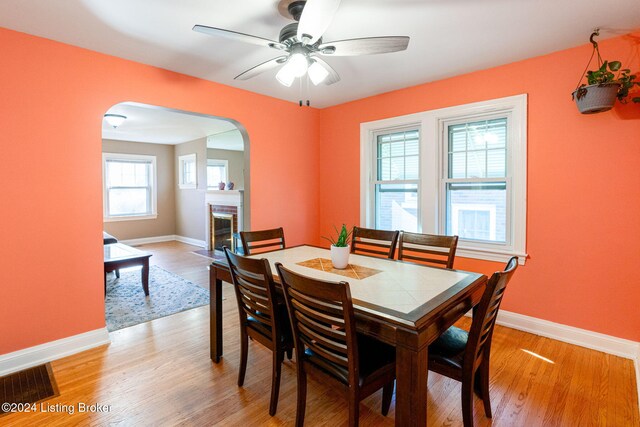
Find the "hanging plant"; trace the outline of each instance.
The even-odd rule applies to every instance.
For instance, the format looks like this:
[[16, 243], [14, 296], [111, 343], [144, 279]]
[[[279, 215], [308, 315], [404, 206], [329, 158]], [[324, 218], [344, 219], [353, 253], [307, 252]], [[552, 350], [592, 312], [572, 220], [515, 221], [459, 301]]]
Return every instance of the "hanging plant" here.
[[[592, 56], [586, 66], [584, 77], [588, 78], [586, 84], [580, 84], [572, 94], [572, 98], [576, 101], [579, 111], [584, 114], [591, 114], [611, 110], [617, 98], [622, 103], [627, 103], [630, 90], [636, 85], [640, 86], [640, 82], [634, 81], [637, 76], [631, 73], [631, 69], [622, 69], [622, 65], [620, 61], [612, 61], [602, 60], [599, 50], [598, 44], [593, 38], [599, 35], [599, 30], [596, 29], [591, 35], [590, 40], [593, 46]], [[595, 55], [597, 54], [598, 69], [587, 71]], [[632, 102], [640, 102], [640, 97], [633, 97]]]

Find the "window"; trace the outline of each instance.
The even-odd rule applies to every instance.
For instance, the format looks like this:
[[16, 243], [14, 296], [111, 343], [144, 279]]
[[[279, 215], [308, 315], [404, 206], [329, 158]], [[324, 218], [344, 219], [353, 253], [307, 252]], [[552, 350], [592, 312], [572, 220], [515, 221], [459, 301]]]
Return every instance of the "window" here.
[[372, 183], [375, 196], [375, 229], [394, 230], [418, 231], [419, 147], [419, 129], [407, 129], [380, 133], [376, 135], [376, 147], [375, 178]]
[[511, 97], [430, 111], [361, 124], [361, 224], [367, 227], [459, 236], [458, 256], [501, 261], [506, 261], [510, 256], [518, 255], [522, 264], [526, 255], [526, 94]]
[[228, 182], [228, 160], [208, 159], [207, 162], [207, 185], [209, 189], [218, 189], [218, 184], [221, 182]]
[[446, 135], [443, 142], [446, 146], [446, 160], [443, 181], [446, 194], [444, 228], [445, 234], [458, 236], [463, 240], [504, 243], [508, 242], [507, 217], [508, 196], [507, 165], [507, 117], [500, 117], [490, 119], [467, 121], [460, 123], [445, 123]]
[[196, 153], [191, 154], [179, 156], [179, 189], [195, 189], [197, 185]]
[[155, 156], [134, 155], [126, 154], [103, 153], [103, 173], [104, 221], [110, 221], [140, 219], [152, 219], [157, 217], [156, 206], [156, 174], [155, 170], [156, 160]]

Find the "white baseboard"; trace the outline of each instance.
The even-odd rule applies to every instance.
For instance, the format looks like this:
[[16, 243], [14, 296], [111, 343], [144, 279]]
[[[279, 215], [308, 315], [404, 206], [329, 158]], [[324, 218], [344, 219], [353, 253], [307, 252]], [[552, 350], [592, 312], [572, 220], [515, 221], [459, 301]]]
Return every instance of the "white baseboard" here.
[[122, 240], [119, 240], [119, 243], [121, 243], [132, 246], [164, 242], [177, 240], [175, 235], [166, 235], [164, 236], [158, 236], [142, 238]]
[[65, 338], [6, 354], [0, 355], [0, 376], [2, 376], [25, 369], [68, 356], [102, 345], [109, 344], [110, 340], [109, 334], [106, 328], [107, 327]]
[[206, 248], [207, 244], [204, 240], [200, 240], [182, 236], [176, 235], [174, 236], [176, 241], [204, 248]]
[[498, 315], [497, 324], [519, 330], [543, 336], [564, 342], [588, 348], [629, 359], [636, 360], [640, 351], [640, 343], [578, 328], [560, 324], [512, 312], [501, 310]]
[[205, 241], [177, 235], [167, 235], [163, 236], [158, 236], [142, 238], [122, 240], [118, 242], [132, 246], [172, 241], [176, 241], [204, 248], [207, 246]]

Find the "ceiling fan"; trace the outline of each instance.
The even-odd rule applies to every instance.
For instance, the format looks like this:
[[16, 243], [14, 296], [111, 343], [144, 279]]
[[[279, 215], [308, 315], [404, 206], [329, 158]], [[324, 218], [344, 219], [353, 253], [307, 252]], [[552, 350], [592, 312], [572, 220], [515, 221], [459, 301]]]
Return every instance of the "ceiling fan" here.
[[329, 26], [340, 4], [340, 0], [282, 0], [279, 6], [285, 6], [288, 13], [296, 22], [287, 25], [280, 31], [279, 42], [260, 37], [223, 29], [200, 25], [195, 25], [192, 30], [208, 35], [224, 37], [281, 51], [282, 55], [253, 67], [236, 76], [236, 80], [247, 80], [269, 70], [282, 66], [275, 77], [281, 84], [290, 87], [296, 78], [307, 74], [314, 85], [324, 84], [331, 85], [341, 80], [338, 73], [319, 56], [354, 56], [387, 53], [405, 50], [411, 38], [404, 36], [371, 37], [327, 42], [323, 42], [322, 36]]

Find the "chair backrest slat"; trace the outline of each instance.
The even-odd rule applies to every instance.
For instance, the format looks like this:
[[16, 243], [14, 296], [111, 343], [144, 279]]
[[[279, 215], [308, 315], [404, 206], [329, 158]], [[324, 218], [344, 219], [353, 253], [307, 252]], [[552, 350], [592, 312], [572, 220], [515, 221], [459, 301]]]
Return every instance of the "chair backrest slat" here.
[[355, 327], [355, 316], [348, 282], [328, 282], [318, 280], [298, 274], [277, 263], [278, 274], [283, 288], [294, 337], [297, 361], [305, 361], [305, 348], [314, 353], [313, 361], [325, 370], [343, 381], [347, 381], [351, 384], [358, 380], [358, 351]]
[[[275, 285], [268, 260], [247, 258], [235, 254], [225, 247], [224, 249], [230, 269], [236, 297], [241, 324], [249, 326], [272, 340], [274, 344], [280, 342], [281, 336], [279, 320], [274, 307], [276, 296]], [[248, 316], [253, 318], [255, 322], [248, 323]]]
[[245, 255], [250, 255], [271, 250], [283, 249], [286, 248], [283, 227], [267, 230], [251, 231], [244, 231], [240, 232], [240, 235]]
[[416, 261], [422, 263], [442, 265], [449, 269], [453, 268], [458, 239], [458, 236], [447, 236], [402, 232], [399, 241], [398, 259]]
[[465, 364], [470, 363], [476, 364], [480, 358], [489, 354], [492, 336], [500, 305], [505, 292], [506, 287], [518, 265], [518, 257], [512, 257], [509, 261], [504, 271], [495, 272], [488, 281], [486, 289], [480, 302], [474, 314], [471, 328], [465, 352]]
[[394, 258], [399, 235], [399, 231], [391, 231], [362, 228], [357, 226], [353, 228], [351, 247], [351, 253], [386, 257], [392, 259]]

